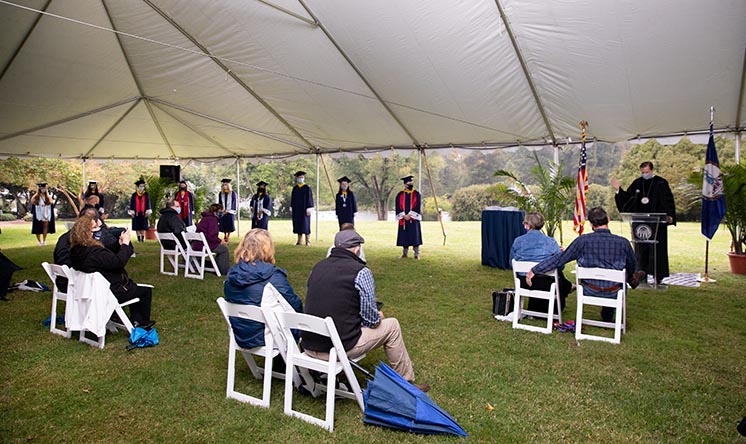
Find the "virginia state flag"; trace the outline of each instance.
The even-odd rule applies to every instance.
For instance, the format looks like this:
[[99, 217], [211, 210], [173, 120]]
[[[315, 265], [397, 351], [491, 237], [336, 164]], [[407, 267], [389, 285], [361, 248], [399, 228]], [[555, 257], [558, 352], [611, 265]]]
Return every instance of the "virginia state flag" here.
[[710, 241], [718, 229], [720, 223], [726, 212], [726, 204], [723, 189], [723, 183], [714, 141], [713, 130], [713, 124], [710, 122], [710, 131], [704, 171], [703, 186], [702, 193], [703, 197], [702, 204], [702, 218], [701, 233]]

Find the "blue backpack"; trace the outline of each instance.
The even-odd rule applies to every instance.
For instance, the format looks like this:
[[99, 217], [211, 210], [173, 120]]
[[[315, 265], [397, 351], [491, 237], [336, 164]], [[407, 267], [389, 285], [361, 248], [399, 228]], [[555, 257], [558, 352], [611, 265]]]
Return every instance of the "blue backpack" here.
[[134, 327], [131, 332], [129, 340], [130, 344], [127, 348], [127, 350], [132, 350], [136, 348], [143, 348], [157, 345], [159, 341], [158, 335], [156, 330], [153, 326], [150, 330], [146, 330], [140, 327]]

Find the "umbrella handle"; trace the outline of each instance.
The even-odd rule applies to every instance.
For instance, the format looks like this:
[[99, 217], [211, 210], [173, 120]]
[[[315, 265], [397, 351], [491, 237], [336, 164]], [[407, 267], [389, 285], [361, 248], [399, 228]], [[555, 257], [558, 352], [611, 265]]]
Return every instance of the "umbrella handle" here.
[[356, 362], [349, 358], [349, 362], [352, 368], [364, 374], [367, 378], [372, 379], [373, 375], [361, 366]]

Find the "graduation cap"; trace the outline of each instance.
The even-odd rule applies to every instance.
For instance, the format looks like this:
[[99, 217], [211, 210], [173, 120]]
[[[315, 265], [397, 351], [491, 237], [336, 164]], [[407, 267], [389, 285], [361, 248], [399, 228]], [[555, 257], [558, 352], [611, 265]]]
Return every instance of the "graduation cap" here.
[[40, 188], [42, 188], [47, 187], [47, 183], [45, 182], [36, 183], [38, 184], [36, 185]]
[[410, 175], [402, 178], [400, 179], [405, 183], [412, 181], [413, 181], [414, 176]]
[[225, 178], [221, 180], [221, 183], [230, 183], [231, 181], [231, 179]]
[[295, 177], [304, 176], [306, 175], [306, 172], [304, 171], [297, 171], [294, 175]]
[[256, 185], [258, 187], [265, 186], [269, 185], [267, 183], [263, 181], [259, 181]]
[[146, 184], [144, 183], [146, 182], [142, 179], [137, 180], [134, 184], [137, 186]]
[[345, 182], [351, 183], [352, 181], [347, 176], [343, 176], [342, 178], [337, 179], [338, 183]]
[[97, 181], [95, 180], [90, 180], [89, 183], [89, 188], [91, 185], [96, 186], [97, 186]]

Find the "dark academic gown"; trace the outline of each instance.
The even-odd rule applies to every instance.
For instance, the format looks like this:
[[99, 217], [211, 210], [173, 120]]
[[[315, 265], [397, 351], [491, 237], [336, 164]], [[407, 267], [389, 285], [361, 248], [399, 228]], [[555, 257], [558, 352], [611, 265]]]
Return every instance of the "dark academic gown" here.
[[95, 205], [96, 210], [100, 212], [100, 209], [105, 207], [105, 201], [104, 196], [101, 192], [91, 193], [90, 191], [86, 190], [83, 195], [84, 200], [91, 196], [92, 195], [96, 195], [99, 199], [99, 203]]
[[237, 202], [238, 200], [236, 192], [231, 190], [228, 194], [221, 190], [218, 194], [218, 201], [223, 207], [223, 214], [219, 221], [219, 232], [226, 233], [231, 233], [235, 231], [235, 213], [237, 210]]
[[250, 203], [252, 211], [251, 229], [258, 228], [268, 230], [268, 224], [270, 216], [261, 210], [267, 210], [271, 213], [272, 208], [271, 197], [267, 192], [262, 197], [256, 192], [251, 198]]
[[[676, 225], [676, 214], [674, 198], [669, 185], [666, 180], [658, 176], [654, 176], [650, 179], [637, 178], [626, 191], [620, 188], [619, 192], [615, 195], [615, 201], [617, 208], [620, 212], [635, 213], [664, 213], [673, 219], [672, 225]], [[657, 229], [657, 236], [658, 244], [656, 245], [655, 256], [657, 256], [657, 276], [659, 280], [670, 275], [669, 268], [667, 241], [667, 223], [660, 223]], [[651, 276], [655, 273], [656, 265], [654, 261], [653, 246], [649, 244], [634, 244], [639, 269], [643, 270]], [[644, 196], [650, 200], [647, 204], [642, 203]], [[654, 233], [656, 227], [651, 227]]]
[[13, 273], [16, 271], [23, 269], [17, 265], [8, 258], [0, 251], [0, 299], [4, 300], [11, 282]]
[[149, 223], [148, 218], [144, 212], [151, 209], [151, 205], [149, 195], [146, 190], [140, 198], [144, 198], [144, 205], [140, 212], [137, 209], [137, 202], [138, 196], [137, 192], [133, 193], [131, 196], [129, 209], [136, 213], [132, 218], [132, 231], [143, 231], [149, 229]]
[[358, 211], [357, 208], [356, 197], [353, 191], [342, 191], [337, 193], [335, 209], [338, 220], [340, 226], [345, 223], [350, 223], [354, 224], [354, 214]]
[[178, 191], [175, 196], [175, 200], [179, 203], [181, 210], [179, 214], [179, 218], [183, 221], [185, 226], [189, 226], [193, 225], [194, 200], [194, 196], [192, 192], [188, 191], [184, 192]]
[[314, 207], [313, 194], [311, 189], [308, 185], [304, 184], [300, 186], [296, 184], [292, 189], [290, 205], [292, 211], [293, 233], [298, 234], [310, 234], [311, 232], [310, 216], [306, 216], [306, 209]]
[[[422, 244], [422, 239], [420, 221], [413, 218], [408, 221], [401, 219], [398, 222], [397, 246], [407, 247], [410, 246], [418, 246]], [[411, 211], [421, 216], [421, 196], [418, 191], [414, 190], [412, 192], [400, 191], [396, 196], [395, 200], [396, 214], [398, 215], [401, 213], [407, 214]]]
[[[42, 222], [36, 218], [36, 205], [31, 204], [30, 211], [32, 215], [32, 234], [43, 234]], [[50, 219], [48, 225], [48, 229], [47, 233], [52, 234], [56, 233], [55, 223], [54, 202], [51, 206]]]

